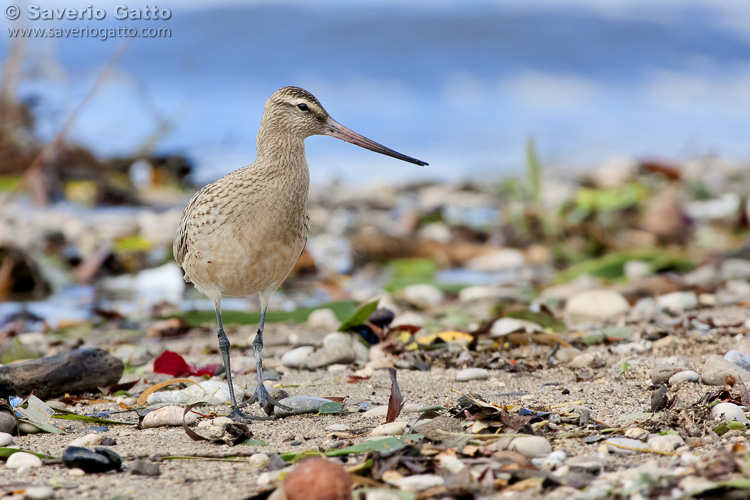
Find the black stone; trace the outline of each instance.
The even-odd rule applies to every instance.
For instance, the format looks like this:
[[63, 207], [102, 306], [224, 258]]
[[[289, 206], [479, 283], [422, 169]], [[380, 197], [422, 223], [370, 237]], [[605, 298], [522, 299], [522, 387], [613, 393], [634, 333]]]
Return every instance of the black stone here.
[[63, 464], [69, 468], [79, 468], [88, 473], [97, 473], [106, 472], [112, 470], [120, 470], [122, 465], [122, 460], [120, 456], [112, 450], [101, 447], [96, 447], [94, 451], [81, 447], [68, 447], [64, 452], [62, 458]]

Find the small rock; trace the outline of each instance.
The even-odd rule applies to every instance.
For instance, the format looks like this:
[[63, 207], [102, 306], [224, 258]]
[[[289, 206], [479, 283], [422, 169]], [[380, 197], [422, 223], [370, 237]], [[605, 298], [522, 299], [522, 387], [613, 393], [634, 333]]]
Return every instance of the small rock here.
[[443, 477], [432, 474], [422, 474], [403, 477], [397, 477], [386, 479], [387, 476], [384, 475], [383, 480], [392, 485], [404, 491], [415, 493], [420, 492], [435, 487], [442, 486], [445, 482]]
[[388, 406], [386, 405], [379, 405], [381, 406], [376, 406], [368, 410], [361, 415], [364, 417], [383, 417], [387, 416]]
[[62, 456], [62, 461], [65, 466], [69, 468], [78, 468], [87, 473], [93, 473], [106, 472], [110, 470], [119, 470], [122, 464], [122, 460], [118, 454], [108, 448], [98, 447], [93, 451], [85, 448], [77, 447], [67, 447]]
[[458, 298], [460, 302], [465, 303], [483, 300], [490, 300], [495, 301], [515, 297], [517, 292], [515, 290], [505, 287], [483, 286], [471, 286], [462, 289], [459, 292]]
[[744, 369], [730, 362], [718, 355], [708, 355], [701, 371], [701, 382], [707, 385], [723, 386], [725, 384], [727, 375], [730, 375], [737, 380], [750, 381], [750, 371]]
[[425, 322], [425, 318], [420, 314], [412, 311], [408, 311], [398, 315], [393, 319], [392, 328], [397, 329], [395, 328], [401, 325], [408, 325], [423, 326]]
[[620, 292], [612, 290], [590, 290], [577, 293], [568, 300], [565, 307], [565, 312], [571, 316], [578, 316], [603, 319], [621, 316], [629, 311], [630, 307], [627, 301]]
[[646, 451], [650, 448], [648, 445], [638, 440], [621, 437], [614, 437], [606, 439], [604, 442], [608, 451], [621, 454], [632, 454], [641, 451]]
[[665, 452], [673, 452], [676, 448], [685, 444], [683, 439], [679, 435], [671, 434], [666, 434], [664, 435], [655, 435], [648, 439], [647, 443], [653, 450]]
[[16, 469], [23, 467], [37, 468], [43, 466], [41, 459], [31, 453], [23, 452], [15, 452], [7, 458], [6, 467], [10, 469]]
[[3, 432], [0, 432], [0, 447], [6, 447], [12, 443], [12, 438], [11, 434]]
[[597, 352], [592, 352], [588, 351], [580, 354], [572, 359], [568, 364], [568, 366], [575, 369], [592, 367], [597, 361], [602, 359], [602, 356]]
[[16, 432], [16, 418], [8, 412], [2, 411], [0, 409], [0, 432], [12, 435]]
[[748, 424], [748, 420], [741, 408], [733, 403], [722, 402], [712, 407], [711, 414], [715, 420], [723, 420], [740, 422], [746, 425]]
[[583, 455], [571, 457], [566, 460], [566, 465], [575, 470], [596, 474], [604, 470], [607, 460], [600, 455], [596, 454], [590, 455]]
[[312, 328], [331, 331], [337, 329], [339, 325], [339, 322], [333, 310], [326, 308], [320, 308], [322, 309], [317, 309], [311, 312], [307, 320], [307, 325]]
[[84, 447], [91, 447], [100, 445], [102, 438], [101, 434], [95, 433], [91, 433], [79, 438], [72, 440], [69, 444], [69, 446]]
[[566, 452], [562, 450], [551, 451], [543, 460], [542, 467], [548, 470], [554, 470], [564, 464], [567, 458]]
[[693, 292], [673, 292], [661, 296], [657, 298], [657, 306], [661, 309], [674, 314], [678, 314], [684, 311], [694, 309], [698, 307], [698, 296]]
[[343, 332], [334, 332], [326, 335], [323, 340], [323, 347], [328, 349], [343, 348], [341, 347], [347, 348], [351, 346], [352, 342], [352, 338], [350, 334]]
[[528, 332], [543, 331], [542, 327], [538, 324], [530, 321], [507, 317], [503, 317], [494, 322], [490, 330], [490, 336], [493, 338], [498, 338], [517, 331]]
[[525, 264], [526, 259], [524, 253], [518, 250], [509, 248], [503, 248], [471, 259], [465, 263], [465, 268], [473, 270], [487, 272], [499, 272], [514, 269], [522, 268]]
[[538, 436], [525, 436], [523, 437], [517, 437], [512, 440], [509, 447], [510, 450], [518, 452], [528, 458], [540, 457], [549, 454], [552, 450], [550, 443], [545, 438]]
[[[145, 429], [166, 426], [183, 426], [183, 418], [184, 408], [177, 406], [165, 406], [151, 411], [145, 416], [141, 422], [141, 427]], [[192, 412], [188, 412], [184, 417], [186, 425], [191, 425], [197, 421], [198, 415]]]
[[326, 432], [327, 431], [336, 432], [343, 432], [348, 430], [347, 426], [343, 424], [332, 424], [325, 427]]
[[582, 351], [574, 347], [560, 347], [555, 354], [555, 358], [561, 363], [566, 363], [578, 356]]
[[309, 500], [348, 499], [352, 498], [351, 494], [353, 479], [338, 462], [318, 457], [304, 460], [294, 467], [284, 478], [282, 487], [287, 500]]
[[425, 284], [417, 284], [408, 286], [403, 290], [404, 296], [408, 302], [420, 308], [427, 309], [433, 308], [441, 304], [444, 299], [444, 295], [442, 291], [433, 285]]
[[490, 375], [488, 370], [480, 368], [468, 368], [459, 371], [456, 375], [456, 381], [463, 382], [475, 380], [484, 380], [488, 379]]
[[45, 500], [54, 497], [54, 488], [47, 486], [33, 486], [27, 488], [23, 496], [24, 500]]
[[[207, 380], [180, 390], [155, 392], [148, 396], [147, 403], [151, 405], [160, 403], [183, 404], [189, 404], [203, 399], [208, 395], [212, 396], [205, 401], [205, 405], [211, 405], [216, 406], [230, 403], [230, 397], [228, 383], [216, 380]], [[242, 401], [244, 397], [244, 390], [239, 386], [234, 383], [234, 392], [238, 401]]]
[[647, 277], [653, 274], [652, 266], [648, 262], [635, 260], [624, 262], [623, 271], [626, 278], [631, 282], [633, 282], [639, 279]]
[[302, 346], [291, 350], [282, 355], [281, 361], [284, 366], [291, 368], [300, 368], [304, 366], [307, 358], [314, 350], [314, 346]]
[[371, 436], [390, 436], [403, 435], [405, 429], [408, 423], [406, 422], [391, 422], [384, 424], [380, 425], [371, 431]]
[[680, 465], [686, 467], [694, 465], [700, 460], [700, 456], [689, 452], [685, 452], [680, 457]]
[[649, 433], [645, 429], [634, 427], [636, 428], [630, 428], [626, 430], [624, 434], [627, 438], [639, 440], [644, 440], [648, 437]]
[[308, 413], [316, 413], [322, 404], [333, 402], [328, 399], [320, 397], [302, 395], [298, 395], [281, 400], [278, 402], [292, 409], [290, 411], [277, 406], [274, 407], [274, 415], [279, 418], [294, 415]]
[[674, 387], [684, 382], [698, 382], [700, 377], [698, 373], [694, 371], [690, 370], [684, 370], [680, 372], [675, 374], [669, 378], [668, 383], [669, 387]]
[[131, 474], [136, 475], [155, 476], [160, 475], [160, 469], [158, 464], [152, 462], [146, 461], [140, 459], [136, 459], [130, 466], [129, 470]]
[[264, 453], [257, 453], [250, 456], [248, 460], [249, 465], [255, 468], [259, 469], [265, 466], [268, 462], [270, 457]]
[[659, 309], [656, 300], [647, 296], [637, 301], [631, 310], [628, 315], [628, 321], [633, 322], [639, 322], [648, 321], [655, 317]]
[[733, 349], [724, 354], [724, 359], [733, 364], [745, 370], [750, 371], [750, 354], [749, 354]]
[[23, 434], [34, 434], [42, 432], [38, 427], [30, 423], [24, 422], [18, 422], [18, 430]]
[[685, 368], [677, 366], [667, 363], [659, 363], [653, 370], [651, 376], [651, 382], [655, 385], [666, 383], [674, 374], [678, 373]]
[[86, 473], [83, 469], [76, 467], [69, 469], [68, 475], [72, 477], [82, 477], [86, 475]]
[[348, 364], [353, 363], [356, 359], [356, 353], [350, 344], [346, 346], [342, 346], [330, 348], [324, 348], [316, 351], [308, 355], [306, 362], [306, 368], [313, 370], [316, 369], [326, 367], [333, 364]]
[[[368, 319], [369, 322], [373, 324], [382, 328], [386, 326], [391, 324], [395, 317], [394, 311], [387, 307], [379, 307], [372, 313]], [[383, 304], [383, 300], [381, 297], [381, 304]]]
[[652, 392], [651, 397], [651, 412], [656, 413], [664, 409], [668, 406], [669, 402], [668, 392], [668, 388], [665, 384], [661, 384], [657, 389]]

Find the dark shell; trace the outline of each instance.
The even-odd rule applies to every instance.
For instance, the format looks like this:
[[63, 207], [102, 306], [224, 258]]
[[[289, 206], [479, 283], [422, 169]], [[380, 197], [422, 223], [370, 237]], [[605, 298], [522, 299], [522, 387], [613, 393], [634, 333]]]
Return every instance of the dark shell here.
[[98, 473], [121, 469], [122, 461], [121, 457], [116, 453], [108, 448], [96, 447], [94, 451], [81, 447], [68, 447], [64, 452], [62, 458], [63, 464], [69, 468], [79, 468], [88, 473]]

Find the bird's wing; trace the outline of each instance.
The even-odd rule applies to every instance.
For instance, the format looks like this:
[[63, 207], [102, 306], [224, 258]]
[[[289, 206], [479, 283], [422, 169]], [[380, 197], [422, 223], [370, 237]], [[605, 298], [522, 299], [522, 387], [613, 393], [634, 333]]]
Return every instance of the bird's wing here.
[[190, 226], [191, 214], [198, 203], [199, 199], [208, 186], [204, 186], [202, 189], [195, 193], [186, 206], [181, 219], [173, 244], [173, 255], [177, 263], [182, 267], [186, 255], [188, 251], [188, 242], [190, 230]]

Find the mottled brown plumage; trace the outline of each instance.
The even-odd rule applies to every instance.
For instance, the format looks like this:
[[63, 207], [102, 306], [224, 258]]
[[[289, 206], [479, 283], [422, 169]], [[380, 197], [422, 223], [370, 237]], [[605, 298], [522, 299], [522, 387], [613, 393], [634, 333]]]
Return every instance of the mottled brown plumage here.
[[199, 290], [213, 301], [219, 326], [218, 334], [232, 399], [232, 417], [239, 419], [250, 418], [238, 410], [232, 386], [228, 341], [224, 332], [221, 319], [221, 296], [241, 297], [260, 292], [261, 304], [261, 321], [254, 343], [258, 374], [258, 387], [252, 400], [259, 399], [261, 406], [268, 395], [262, 383], [261, 353], [263, 325], [269, 299], [290, 272], [305, 247], [309, 230], [307, 207], [309, 184], [309, 171], [305, 157], [304, 139], [312, 135], [330, 135], [380, 153], [421, 165], [426, 163], [398, 153], [359, 135], [335, 122], [312, 94], [298, 87], [285, 87], [274, 93], [266, 103], [257, 138], [257, 158], [254, 163], [233, 172], [198, 191], [186, 206], [173, 246], [175, 260], [184, 269], [186, 281], [192, 281]]

